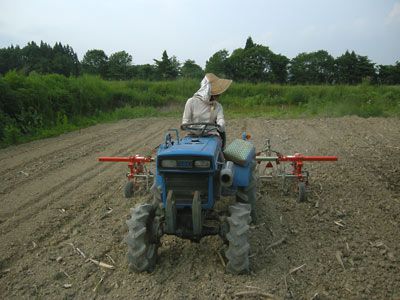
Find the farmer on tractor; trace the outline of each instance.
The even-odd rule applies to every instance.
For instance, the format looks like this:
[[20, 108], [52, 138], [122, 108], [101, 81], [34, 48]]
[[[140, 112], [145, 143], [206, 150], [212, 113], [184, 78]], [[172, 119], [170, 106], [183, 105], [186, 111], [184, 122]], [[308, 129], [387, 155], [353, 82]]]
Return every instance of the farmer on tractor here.
[[184, 111], [181, 125], [193, 123], [213, 123], [219, 125], [218, 132], [222, 140], [222, 147], [224, 148], [226, 140], [225, 129], [225, 123], [222, 105], [217, 101], [220, 95], [227, 90], [233, 80], [219, 78], [214, 73], [207, 73], [201, 82], [199, 90], [192, 97], [187, 100]]

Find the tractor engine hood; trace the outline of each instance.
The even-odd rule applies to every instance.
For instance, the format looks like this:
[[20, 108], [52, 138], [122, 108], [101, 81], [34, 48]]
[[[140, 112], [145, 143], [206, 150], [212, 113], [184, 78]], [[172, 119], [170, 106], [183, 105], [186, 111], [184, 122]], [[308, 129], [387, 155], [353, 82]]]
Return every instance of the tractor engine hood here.
[[187, 136], [181, 140], [179, 144], [175, 142], [173, 145], [166, 146], [164, 145], [161, 146], [158, 153], [159, 159], [160, 157], [181, 156], [200, 156], [212, 158], [216, 157], [218, 150], [220, 141], [218, 136], [199, 137], [191, 136]]

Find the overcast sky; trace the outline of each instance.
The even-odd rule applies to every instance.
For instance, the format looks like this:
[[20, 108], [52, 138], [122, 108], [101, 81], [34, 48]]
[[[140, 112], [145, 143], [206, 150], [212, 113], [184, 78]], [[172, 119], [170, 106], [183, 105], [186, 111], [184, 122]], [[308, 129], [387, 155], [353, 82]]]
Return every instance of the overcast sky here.
[[116, 0], [112, 1], [92, 0], [0, 0], [0, 48], [14, 44], [22, 47], [32, 40], [38, 43], [42, 40], [52, 45], [57, 41], [71, 45], [81, 59], [88, 49], [102, 49], [109, 55], [118, 51], [125, 50], [133, 56], [133, 64], [153, 64], [153, 59], [160, 59], [163, 50], [167, 50], [169, 56], [175, 55], [181, 63], [190, 58], [204, 68], [207, 59], [218, 50], [226, 49], [230, 53], [237, 48], [243, 48], [247, 37], [251, 36], [254, 42], [270, 47], [273, 52], [282, 54], [292, 58], [302, 52], [310, 52], [325, 49], [336, 58], [348, 50], [353, 50], [358, 54], [367, 56], [376, 64], [393, 64], [400, 59], [400, 0], [225, 0]]

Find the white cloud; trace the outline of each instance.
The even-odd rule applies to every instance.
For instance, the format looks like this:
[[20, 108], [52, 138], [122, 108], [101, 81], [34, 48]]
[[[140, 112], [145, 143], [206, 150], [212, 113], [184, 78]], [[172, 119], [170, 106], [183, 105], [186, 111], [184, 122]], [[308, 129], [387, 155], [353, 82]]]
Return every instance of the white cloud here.
[[389, 13], [387, 17], [387, 22], [389, 23], [400, 22], [400, 2], [396, 2], [393, 7], [392, 9]]

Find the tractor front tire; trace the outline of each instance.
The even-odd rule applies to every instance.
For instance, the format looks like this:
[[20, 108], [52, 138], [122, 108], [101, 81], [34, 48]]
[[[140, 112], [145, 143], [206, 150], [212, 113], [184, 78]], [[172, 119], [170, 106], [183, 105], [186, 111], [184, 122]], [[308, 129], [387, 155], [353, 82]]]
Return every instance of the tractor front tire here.
[[249, 204], [241, 203], [236, 203], [229, 207], [230, 217], [227, 218], [229, 225], [229, 231], [226, 236], [229, 243], [228, 249], [225, 253], [225, 255], [228, 260], [226, 267], [226, 272], [237, 275], [249, 272], [249, 254], [250, 246], [248, 242], [248, 236], [249, 224], [251, 220], [250, 213], [251, 208]]
[[146, 271], [151, 272], [154, 270], [157, 258], [157, 253], [159, 242], [154, 239], [155, 234], [153, 232], [153, 223], [155, 216], [155, 209], [153, 205], [149, 204], [141, 204], [131, 210], [131, 218], [126, 221], [129, 230], [125, 240], [128, 245], [128, 261], [130, 269], [135, 272], [138, 273]]

